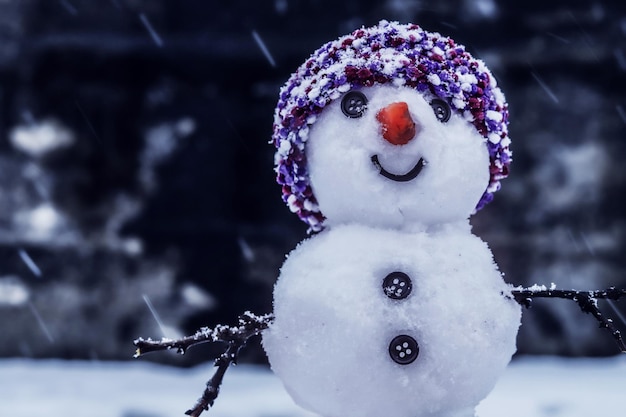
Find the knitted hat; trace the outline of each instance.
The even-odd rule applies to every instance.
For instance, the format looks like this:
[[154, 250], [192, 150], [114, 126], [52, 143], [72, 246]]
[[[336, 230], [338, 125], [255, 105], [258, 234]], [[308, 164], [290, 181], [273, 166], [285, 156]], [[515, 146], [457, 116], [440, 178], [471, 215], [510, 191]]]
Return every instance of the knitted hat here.
[[308, 60], [296, 70], [282, 88], [274, 117], [273, 143], [277, 149], [275, 156], [277, 182], [282, 186], [283, 200], [310, 227], [310, 231], [323, 230], [324, 217], [319, 209], [310, 184], [305, 147], [310, 127], [327, 105], [351, 89], [387, 83], [414, 88], [421, 92], [428, 92], [448, 102], [452, 109], [469, 121], [486, 140], [490, 158], [490, 181], [476, 208], [476, 212], [493, 199], [493, 193], [500, 189], [500, 180], [507, 177], [512, 154], [509, 148], [507, 103], [494, 78], [481, 60], [477, 60], [451, 39], [436, 33], [427, 32], [416, 25], [382, 21], [377, 26], [359, 29], [350, 34], [324, 45], [312, 54]]

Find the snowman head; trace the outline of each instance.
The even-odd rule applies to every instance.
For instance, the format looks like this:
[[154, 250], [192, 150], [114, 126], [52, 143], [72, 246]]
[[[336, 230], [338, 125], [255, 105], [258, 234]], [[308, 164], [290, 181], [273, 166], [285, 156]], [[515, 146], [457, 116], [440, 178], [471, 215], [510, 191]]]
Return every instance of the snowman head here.
[[283, 198], [293, 212], [309, 225], [311, 231], [319, 231], [327, 224], [350, 222], [396, 227], [417, 223], [428, 225], [465, 219], [491, 201], [503, 178], [507, 177], [511, 156], [507, 129], [508, 112], [505, 100], [493, 77], [482, 61], [475, 59], [451, 39], [425, 31], [418, 26], [382, 21], [378, 26], [360, 29], [321, 47], [292, 75], [281, 91], [274, 121], [273, 142], [277, 149], [275, 157], [277, 179], [283, 190]]

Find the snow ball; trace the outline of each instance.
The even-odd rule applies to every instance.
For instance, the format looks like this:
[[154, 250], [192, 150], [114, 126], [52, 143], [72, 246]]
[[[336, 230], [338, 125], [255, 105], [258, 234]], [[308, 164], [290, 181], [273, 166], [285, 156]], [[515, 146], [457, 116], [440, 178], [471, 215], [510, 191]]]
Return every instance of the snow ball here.
[[[367, 107], [361, 118], [348, 118], [342, 113], [340, 100], [331, 103], [319, 114], [316, 123], [311, 126], [305, 149], [307, 156], [311, 187], [329, 228], [336, 224], [358, 222], [374, 226], [397, 228], [427, 226], [440, 223], [467, 219], [474, 210], [489, 182], [489, 156], [485, 140], [476, 130], [472, 124], [455, 112], [447, 123], [441, 123], [436, 117], [430, 104], [432, 98], [424, 96], [413, 88], [385, 85], [359, 89], [368, 99]], [[407, 103], [412, 118], [421, 128], [416, 138], [401, 146], [392, 145], [382, 137], [380, 124], [376, 118], [377, 112], [388, 104], [401, 101]], [[391, 174], [402, 175], [414, 169], [421, 159], [424, 167], [414, 179], [404, 182], [394, 181], [381, 174], [381, 167]], [[379, 166], [372, 162], [372, 155], [377, 155]]]
[[[297, 404], [322, 416], [375, 417], [390, 415], [402, 417], [471, 416], [471, 411], [490, 391], [506, 367], [516, 349], [516, 335], [520, 323], [521, 307], [509, 295], [512, 288], [504, 283], [487, 246], [464, 227], [445, 227], [433, 233], [416, 233], [379, 229], [353, 224], [330, 228], [302, 243], [291, 253], [283, 266], [274, 291], [274, 323], [263, 334], [263, 344], [273, 369]], [[390, 342], [398, 335], [408, 335], [419, 343], [419, 355], [410, 365], [400, 365], [392, 360], [389, 351]], [[388, 298], [380, 283], [393, 271], [405, 272], [413, 282], [413, 290], [407, 298], [400, 300]]]

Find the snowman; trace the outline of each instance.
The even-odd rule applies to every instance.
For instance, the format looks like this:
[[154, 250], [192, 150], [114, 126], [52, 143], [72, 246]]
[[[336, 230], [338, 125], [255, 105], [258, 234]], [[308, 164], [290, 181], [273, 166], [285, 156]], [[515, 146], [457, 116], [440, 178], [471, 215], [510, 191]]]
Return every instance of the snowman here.
[[505, 99], [488, 69], [451, 39], [410, 24], [382, 21], [375, 27], [363, 28], [321, 47], [295, 72], [282, 89], [275, 116], [273, 142], [276, 147], [276, 171], [286, 204], [307, 224], [314, 235], [301, 243], [287, 258], [274, 289], [274, 321], [263, 334], [263, 344], [272, 368], [297, 404], [324, 417], [472, 417], [476, 405], [488, 394], [514, 354], [521, 312], [484, 242], [471, 233], [468, 217], [489, 202], [507, 174], [511, 156], [507, 126], [508, 111]]
[[375, 27], [361, 29], [321, 47], [294, 73], [282, 89], [275, 115], [273, 142], [276, 147], [276, 171], [286, 204], [307, 224], [313, 235], [288, 255], [274, 289], [274, 314], [256, 315], [247, 310], [235, 326], [203, 327], [193, 335], [175, 340], [135, 339], [136, 357], [154, 351], [175, 349], [181, 354], [194, 345], [209, 342], [226, 342], [226, 349], [215, 361], [216, 369], [201, 397], [185, 414], [197, 417], [214, 404], [226, 371], [250, 337], [261, 334], [271, 366], [297, 404], [323, 417], [473, 417], [476, 405], [488, 394], [514, 354], [522, 306], [530, 307], [533, 298], [569, 298], [612, 334], [622, 352], [626, 352], [626, 342], [610, 317], [599, 311], [597, 300], [626, 298], [626, 290], [613, 287], [601, 291], [562, 290], [541, 285], [514, 288], [505, 283], [486, 244], [470, 232], [469, 216], [489, 203], [507, 175], [511, 157], [506, 100], [488, 69], [452, 40], [414, 25], [382, 21]]

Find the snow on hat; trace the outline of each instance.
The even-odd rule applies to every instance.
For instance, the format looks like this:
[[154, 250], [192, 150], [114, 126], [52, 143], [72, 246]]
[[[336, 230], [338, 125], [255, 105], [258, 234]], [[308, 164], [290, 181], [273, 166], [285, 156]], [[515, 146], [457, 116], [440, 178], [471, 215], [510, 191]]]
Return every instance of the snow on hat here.
[[312, 54], [308, 60], [294, 72], [281, 90], [274, 118], [272, 142], [277, 149], [275, 159], [277, 181], [282, 187], [283, 199], [291, 210], [309, 225], [310, 231], [319, 231], [323, 229], [324, 216], [320, 211], [310, 183], [305, 149], [309, 128], [327, 105], [350, 89], [388, 83], [415, 88], [421, 92], [428, 92], [447, 101], [449, 105], [473, 125], [486, 140], [490, 158], [490, 181], [476, 208], [476, 212], [493, 199], [493, 193], [500, 189], [500, 180], [507, 177], [512, 154], [509, 148], [507, 103], [493, 76], [482, 61], [474, 58], [450, 38], [423, 30], [418, 25], [381, 21], [377, 26], [359, 29], [350, 34], [324, 45]]

